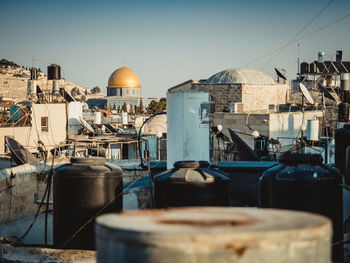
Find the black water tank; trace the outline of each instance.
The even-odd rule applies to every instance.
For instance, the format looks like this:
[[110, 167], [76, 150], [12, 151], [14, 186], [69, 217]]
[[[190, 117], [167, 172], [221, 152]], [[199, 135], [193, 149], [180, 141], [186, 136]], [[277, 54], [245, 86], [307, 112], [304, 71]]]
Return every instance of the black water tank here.
[[343, 172], [344, 172], [345, 166], [345, 162], [346, 150], [347, 146], [350, 146], [350, 126], [349, 124], [345, 124], [343, 128], [337, 129], [335, 132], [335, 166]]
[[309, 64], [306, 62], [302, 62], [300, 65], [300, 72], [301, 74], [305, 74], [309, 73]]
[[343, 51], [341, 50], [337, 50], [336, 53], [336, 62], [342, 62], [342, 55]]
[[310, 63], [309, 68], [309, 73], [317, 73], [317, 66], [315, 62], [311, 62], [313, 63]]
[[341, 122], [349, 122], [350, 104], [348, 103], [340, 103], [338, 106], [338, 121]]
[[333, 248], [333, 260], [342, 261], [343, 255], [343, 243], [338, 241], [343, 241], [343, 230], [342, 181], [342, 177], [338, 169], [322, 164], [323, 159], [321, 155], [317, 154], [289, 154], [282, 155], [277, 166], [271, 168], [265, 171], [260, 178], [260, 207], [267, 208], [276, 208], [283, 209], [298, 210], [321, 214], [331, 218], [333, 223], [333, 243], [338, 242]]
[[209, 168], [209, 163], [205, 161], [195, 162], [197, 161], [181, 161], [174, 164], [175, 168], [156, 175], [154, 179], [155, 195], [155, 204], [156, 208], [191, 206], [229, 206], [229, 179], [225, 173], [215, 170]]
[[59, 65], [55, 64], [51, 64], [51, 65], [47, 67], [47, 76], [48, 80], [57, 80], [61, 79], [61, 67]]
[[[55, 170], [53, 183], [54, 203], [54, 245], [59, 248], [82, 226], [105, 206], [101, 214], [111, 212], [120, 212], [122, 209], [122, 188], [123, 184], [122, 175], [122, 170], [118, 167], [112, 164], [106, 163], [106, 159], [97, 157], [91, 158], [71, 158], [71, 163], [62, 166]], [[90, 223], [79, 232], [64, 248], [75, 249], [94, 249], [94, 218]]]
[[38, 71], [37, 69], [33, 67], [33, 68], [30, 69], [30, 80], [37, 80], [38, 78]]

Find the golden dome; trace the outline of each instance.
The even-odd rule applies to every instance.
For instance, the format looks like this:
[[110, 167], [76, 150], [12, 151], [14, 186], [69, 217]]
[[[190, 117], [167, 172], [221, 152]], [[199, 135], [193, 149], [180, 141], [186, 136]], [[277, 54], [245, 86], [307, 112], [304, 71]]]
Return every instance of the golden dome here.
[[139, 77], [137, 75], [134, 71], [127, 67], [123, 66], [124, 67], [119, 68], [113, 72], [109, 78], [108, 83], [108, 87], [121, 88], [141, 88]]

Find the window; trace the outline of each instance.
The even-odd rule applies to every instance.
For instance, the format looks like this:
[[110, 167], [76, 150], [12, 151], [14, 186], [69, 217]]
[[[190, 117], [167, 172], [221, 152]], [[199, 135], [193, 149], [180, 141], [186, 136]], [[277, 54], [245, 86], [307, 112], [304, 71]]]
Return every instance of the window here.
[[44, 132], [48, 132], [48, 117], [41, 117], [41, 131]]

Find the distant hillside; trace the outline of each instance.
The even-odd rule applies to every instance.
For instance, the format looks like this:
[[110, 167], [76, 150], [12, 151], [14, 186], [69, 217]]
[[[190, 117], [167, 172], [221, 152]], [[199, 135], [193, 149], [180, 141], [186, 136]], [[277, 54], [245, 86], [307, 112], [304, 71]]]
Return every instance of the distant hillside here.
[[[17, 101], [25, 100], [27, 95], [27, 84], [30, 77], [30, 73], [29, 68], [16, 64], [15, 62], [9, 61], [5, 59], [0, 59], [0, 96], [5, 98], [9, 98], [13, 99]], [[89, 89], [72, 82], [64, 80], [64, 86], [66, 90], [70, 91], [74, 88], [74, 93], [79, 97], [84, 95], [88, 98], [104, 97], [105, 95], [98, 92], [100, 88]], [[48, 80], [46, 75], [42, 72], [39, 72], [38, 80], [37, 85], [44, 89], [52, 87], [52, 81]]]

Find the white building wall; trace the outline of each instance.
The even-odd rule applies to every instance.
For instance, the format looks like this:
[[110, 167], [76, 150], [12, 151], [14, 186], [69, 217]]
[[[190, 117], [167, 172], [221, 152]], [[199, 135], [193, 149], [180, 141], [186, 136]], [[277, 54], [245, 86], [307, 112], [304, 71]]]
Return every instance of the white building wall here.
[[[67, 122], [66, 111], [66, 104], [32, 104], [32, 113], [31, 117], [32, 121], [32, 127], [10, 127], [0, 128], [0, 153], [3, 154], [5, 146], [4, 145], [4, 136], [12, 136], [16, 140], [23, 145], [28, 148], [28, 150], [33, 152], [37, 151], [38, 140], [42, 141], [47, 149], [48, 150], [52, 149], [60, 143], [65, 141], [66, 137], [66, 126]], [[41, 122], [41, 117], [48, 117], [48, 131], [42, 131]]]
[[[300, 136], [300, 129], [303, 123], [307, 128], [307, 121], [323, 117], [323, 113], [320, 111], [307, 111], [303, 113], [301, 112], [294, 112], [274, 113], [270, 114], [269, 123], [269, 138], [279, 139], [282, 147], [285, 146], [293, 144], [293, 138]], [[304, 131], [304, 135], [306, 136], [307, 131]], [[287, 137], [285, 138], [279, 138], [281, 137]]]

